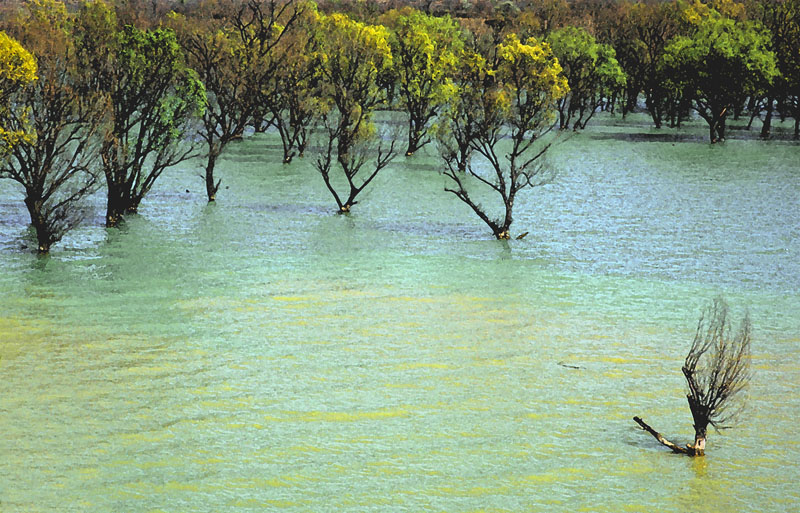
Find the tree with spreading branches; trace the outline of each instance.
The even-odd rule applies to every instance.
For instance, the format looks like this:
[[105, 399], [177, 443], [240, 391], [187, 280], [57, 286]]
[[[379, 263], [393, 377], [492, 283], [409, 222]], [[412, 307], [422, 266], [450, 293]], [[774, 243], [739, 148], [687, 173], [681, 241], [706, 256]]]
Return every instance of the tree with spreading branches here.
[[695, 434], [694, 443], [682, 447], [668, 440], [638, 417], [633, 418], [641, 427], [674, 452], [694, 456], [703, 456], [705, 452], [708, 425], [718, 430], [731, 427], [742, 409], [743, 403], [739, 401], [751, 378], [750, 366], [751, 326], [749, 315], [745, 315], [738, 330], [734, 333], [730, 322], [728, 305], [722, 298], [716, 298], [700, 317], [694, 339], [685, 360], [682, 370], [688, 386], [687, 398], [692, 415]]
[[208, 99], [198, 134], [207, 145], [205, 170], [203, 177], [209, 202], [214, 202], [222, 180], [214, 177], [216, 163], [226, 146], [239, 137], [257, 114], [274, 95], [262, 93], [265, 86], [281, 66], [281, 59], [276, 57], [275, 48], [294, 24], [302, 7], [298, 2], [278, 2], [274, 0], [250, 0], [237, 5], [222, 2], [201, 4], [187, 15], [171, 14], [169, 22], [176, 33], [189, 65], [198, 75], [204, 85]]
[[310, 129], [317, 120], [322, 110], [320, 97], [321, 79], [315, 56], [318, 42], [315, 36], [320, 20], [320, 15], [314, 2], [305, 2], [300, 3], [297, 19], [293, 26], [279, 41], [274, 51], [274, 56], [271, 60], [275, 67], [266, 74], [262, 89], [273, 123], [281, 139], [284, 164], [290, 164], [295, 156], [304, 157]]
[[97, 134], [104, 121], [103, 104], [93, 95], [80, 94], [80, 69], [77, 65], [70, 32], [71, 18], [64, 4], [56, 0], [30, 2], [12, 21], [11, 31], [35, 53], [38, 64], [38, 79], [15, 94], [12, 99], [17, 108], [8, 110], [3, 123], [13, 132], [27, 134], [10, 147], [8, 156], [0, 165], [0, 176], [16, 181], [24, 190], [26, 204], [36, 235], [38, 252], [43, 255], [70, 230], [83, 220], [86, 210], [80, 202], [94, 190], [99, 175]]
[[691, 101], [694, 109], [708, 124], [711, 143], [724, 141], [727, 116], [741, 105], [742, 99], [748, 97], [762, 97], [778, 74], [774, 53], [769, 48], [770, 36], [760, 23], [744, 22], [727, 17], [712, 9], [690, 17], [691, 35], [674, 37], [665, 48], [660, 64], [667, 88], [677, 95]]
[[613, 96], [623, 90], [626, 82], [626, 77], [616, 58], [616, 54], [612, 46], [596, 42], [595, 38], [584, 29], [576, 27], [565, 27], [550, 33], [547, 40], [563, 69], [570, 88], [569, 93], [558, 101], [559, 119], [560, 129], [568, 129], [571, 125], [574, 130], [583, 129], [596, 112], [610, 101]]
[[[340, 213], [347, 213], [357, 202], [356, 198], [388, 164], [396, 154], [393, 141], [385, 145], [372, 118], [375, 109], [385, 98], [385, 92], [379, 87], [377, 79], [380, 72], [391, 66], [392, 56], [388, 40], [389, 34], [387, 28], [357, 22], [342, 14], [333, 14], [322, 19], [319, 25], [319, 68], [323, 83], [322, 100], [328, 106], [322, 115], [321, 150], [316, 159], [316, 167], [336, 202]], [[341, 170], [344, 180], [339, 180], [331, 173], [335, 161]]]
[[164, 170], [187, 160], [195, 155], [195, 146], [190, 138], [195, 121], [205, 111], [206, 99], [205, 88], [195, 72], [187, 66], [174, 32], [166, 27], [143, 30], [130, 25], [120, 27], [114, 11], [101, 0], [85, 3], [76, 19], [76, 47], [80, 64], [85, 70], [84, 94], [99, 94], [107, 105], [110, 119], [102, 133], [103, 140], [99, 151], [107, 186], [106, 226], [117, 227], [124, 215], [137, 213], [141, 202]]
[[430, 16], [410, 8], [392, 10], [382, 18], [391, 30], [390, 41], [393, 59], [392, 74], [396, 79], [399, 107], [408, 115], [408, 143], [405, 155], [411, 156], [430, 141], [428, 131], [431, 122], [454, 92], [451, 76], [456, 66], [457, 57], [464, 45], [460, 28], [449, 16], [441, 17]]
[[[517, 194], [524, 189], [544, 185], [552, 179], [552, 169], [543, 165], [543, 157], [552, 144], [554, 138], [546, 136], [556, 127], [556, 103], [570, 91], [561, 68], [549, 45], [531, 38], [522, 43], [515, 34], [511, 34], [497, 47], [495, 64], [475, 52], [465, 52], [461, 60], [463, 69], [460, 73], [458, 90], [451, 105], [445, 109], [437, 131], [437, 141], [445, 166], [444, 175], [450, 179], [446, 189], [471, 208], [476, 215], [488, 225], [497, 239], [508, 239]], [[487, 193], [502, 202], [500, 209], [483, 206], [479, 199]]]

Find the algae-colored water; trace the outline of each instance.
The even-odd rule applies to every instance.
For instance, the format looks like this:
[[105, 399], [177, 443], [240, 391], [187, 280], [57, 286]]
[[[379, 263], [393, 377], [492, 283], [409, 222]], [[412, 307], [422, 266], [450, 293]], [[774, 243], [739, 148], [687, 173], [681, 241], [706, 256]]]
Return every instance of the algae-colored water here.
[[[1, 512], [490, 511], [794, 512], [800, 508], [800, 438], [797, 427], [800, 402], [800, 147], [790, 143], [733, 140], [718, 148], [700, 141], [660, 142], [628, 135], [650, 129], [602, 120], [564, 143], [550, 157], [561, 172], [554, 183], [528, 193], [518, 202], [514, 233], [531, 232], [524, 240], [500, 243], [453, 197], [445, 193], [434, 152], [397, 161], [380, 176], [350, 216], [339, 216], [309, 158], [282, 167], [274, 135], [256, 136], [230, 148], [219, 169], [224, 184], [217, 205], [207, 206], [193, 165], [168, 172], [121, 231], [101, 229], [103, 197], [97, 196], [95, 224], [72, 233], [45, 261], [24, 250], [26, 221], [18, 189], [0, 182], [0, 508]], [[748, 308], [754, 323], [754, 371], [747, 411], [736, 430], [710, 434], [708, 456], [696, 460], [669, 453], [630, 420], [637, 414], [677, 441], [689, 441], [693, 433], [680, 368], [702, 306], [722, 293], [738, 315]]]

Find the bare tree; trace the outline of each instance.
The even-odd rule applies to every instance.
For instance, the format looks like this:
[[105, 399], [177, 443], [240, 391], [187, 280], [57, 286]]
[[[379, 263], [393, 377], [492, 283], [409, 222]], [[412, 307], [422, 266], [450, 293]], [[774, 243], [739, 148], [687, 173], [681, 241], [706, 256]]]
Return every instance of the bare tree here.
[[728, 306], [723, 299], [717, 297], [700, 317], [695, 336], [682, 368], [689, 389], [687, 398], [693, 418], [695, 433], [695, 441], [684, 448], [669, 441], [638, 417], [634, 417], [635, 421], [661, 443], [675, 452], [695, 456], [704, 456], [708, 424], [718, 430], [730, 427], [742, 408], [743, 403], [737, 400], [751, 378], [750, 365], [751, 323], [747, 313], [734, 336], [728, 314]]

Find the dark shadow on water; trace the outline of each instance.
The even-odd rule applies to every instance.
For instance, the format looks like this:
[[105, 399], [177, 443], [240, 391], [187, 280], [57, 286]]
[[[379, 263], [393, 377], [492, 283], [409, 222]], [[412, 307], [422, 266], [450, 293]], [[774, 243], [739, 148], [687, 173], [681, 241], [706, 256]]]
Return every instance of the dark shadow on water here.
[[708, 138], [697, 134], [679, 133], [621, 133], [605, 132], [603, 133], [591, 133], [590, 138], [598, 140], [614, 140], [630, 142], [706, 142]]
[[38, 271], [44, 271], [51, 260], [50, 254], [42, 254], [34, 251], [35, 257], [31, 262], [31, 269]]
[[373, 229], [390, 233], [398, 233], [406, 235], [423, 235], [438, 240], [454, 240], [477, 241], [487, 239], [487, 231], [478, 226], [478, 227], [467, 224], [456, 224], [442, 223], [433, 221], [413, 223], [383, 222], [378, 221], [369, 223]]
[[321, 216], [339, 215], [334, 204], [328, 207], [304, 204], [270, 204], [253, 203], [244, 205], [244, 208], [254, 211], [261, 212], [292, 214], [307, 214]]
[[[709, 143], [709, 135], [700, 133], [652, 132], [624, 133], [609, 132], [596, 132], [587, 134], [593, 139], [598, 140], [612, 140], [630, 142], [670, 142], [674, 143], [678, 142]], [[786, 132], [773, 133], [767, 141], [762, 141], [757, 132], [747, 131], [743, 131], [738, 133], [728, 133], [726, 140], [747, 140], [768, 142], [769, 141], [778, 142], [799, 143], [793, 138], [793, 134]]]
[[403, 171], [420, 171], [436, 173], [441, 172], [441, 167], [432, 163], [439, 160], [429, 159], [427, 161], [421, 160], [414, 162], [411, 158], [407, 158], [405, 161], [399, 160], [392, 165], [397, 169]]

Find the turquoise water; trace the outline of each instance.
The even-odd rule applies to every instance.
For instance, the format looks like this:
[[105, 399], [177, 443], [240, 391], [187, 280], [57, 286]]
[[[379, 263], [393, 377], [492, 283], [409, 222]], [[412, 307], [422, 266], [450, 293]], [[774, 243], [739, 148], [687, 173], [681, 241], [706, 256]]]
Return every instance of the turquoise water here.
[[[434, 152], [398, 161], [380, 175], [350, 216], [341, 216], [308, 158], [283, 167], [274, 134], [256, 136], [230, 148], [219, 168], [224, 183], [216, 205], [206, 206], [196, 163], [168, 172], [122, 230], [101, 229], [103, 197], [98, 196], [90, 225], [71, 234], [43, 261], [25, 249], [27, 220], [18, 190], [8, 182], [0, 185], [0, 511], [566, 511], [798, 511], [800, 443], [795, 420], [800, 412], [800, 165], [800, 147], [791, 143], [730, 140], [722, 148], [691, 140], [641, 137], [655, 131], [603, 118], [592, 128], [563, 142], [549, 157], [560, 173], [553, 184], [528, 192], [518, 203], [513, 233], [530, 232], [525, 239], [501, 243], [444, 188]], [[671, 454], [630, 420], [637, 414], [675, 441], [688, 442], [693, 434], [680, 368], [702, 306], [722, 293], [738, 315], [747, 307], [754, 322], [754, 371], [746, 412], [736, 429], [710, 435], [707, 456], [698, 460]]]

